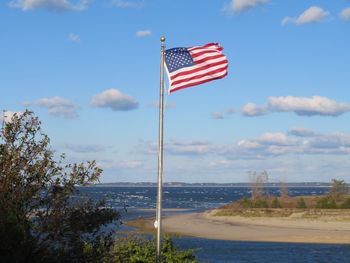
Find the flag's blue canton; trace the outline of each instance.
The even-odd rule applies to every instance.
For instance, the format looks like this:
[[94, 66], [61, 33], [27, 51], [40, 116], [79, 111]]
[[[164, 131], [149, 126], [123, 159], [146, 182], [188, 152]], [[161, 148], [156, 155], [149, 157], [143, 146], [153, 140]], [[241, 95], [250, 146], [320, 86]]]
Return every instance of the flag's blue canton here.
[[165, 60], [169, 73], [170, 73], [176, 70], [184, 67], [193, 66], [194, 64], [193, 60], [187, 48], [172, 48], [174, 49], [169, 49], [165, 51]]

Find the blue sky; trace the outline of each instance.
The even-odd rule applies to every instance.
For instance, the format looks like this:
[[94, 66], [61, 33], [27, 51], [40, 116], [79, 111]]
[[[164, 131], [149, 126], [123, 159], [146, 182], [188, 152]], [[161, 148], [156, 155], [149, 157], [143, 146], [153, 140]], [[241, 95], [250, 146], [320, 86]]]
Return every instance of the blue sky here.
[[101, 182], [132, 181], [156, 181], [158, 116], [160, 36], [165, 35], [167, 48], [201, 45], [218, 41], [224, 48], [223, 53], [229, 58], [229, 74], [226, 78], [176, 92], [166, 96], [165, 131], [165, 181], [206, 182], [236, 182], [249, 181], [249, 171], [268, 171], [271, 182], [286, 181], [329, 181], [332, 177], [350, 181], [350, 86], [350, 0], [315, 0], [311, 1], [275, 0], [192, 1], [148, 0], [135, 1], [129, 0], [3, 0], [0, 5], [0, 108], [8, 111], [6, 117], [29, 108], [39, 116], [55, 150], [66, 153], [68, 160], [74, 162], [95, 159], [104, 170]]

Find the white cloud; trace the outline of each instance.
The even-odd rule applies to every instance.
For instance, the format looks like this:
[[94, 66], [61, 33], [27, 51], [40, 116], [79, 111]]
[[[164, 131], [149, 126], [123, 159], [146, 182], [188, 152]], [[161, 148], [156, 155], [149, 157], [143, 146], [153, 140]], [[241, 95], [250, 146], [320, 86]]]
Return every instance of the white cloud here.
[[[293, 181], [302, 180], [321, 180], [320, 177], [329, 178], [330, 174], [348, 178], [348, 174], [344, 171], [349, 171], [349, 165], [347, 161], [350, 155], [350, 133], [337, 132], [324, 134], [305, 128], [300, 127], [291, 129], [286, 132], [269, 132], [256, 136], [239, 140], [235, 142], [227, 144], [218, 144], [205, 141], [193, 141], [173, 140], [165, 142], [165, 150], [167, 154], [175, 155], [171, 159], [175, 161], [176, 165], [172, 162], [168, 163], [169, 169], [169, 178], [178, 178], [178, 174], [182, 174], [184, 179], [193, 178], [193, 174], [200, 173], [203, 179], [203, 175], [209, 176], [213, 174], [218, 175], [222, 175], [227, 181], [231, 181], [238, 176], [246, 175], [248, 171], [261, 171], [266, 170], [274, 178], [281, 176], [286, 176]], [[157, 142], [140, 142], [145, 144], [138, 145], [138, 150], [143, 151], [142, 147], [148, 147], [153, 148], [147, 153], [157, 154]], [[300, 133], [295, 135], [290, 133], [291, 130], [295, 130]], [[209, 178], [215, 181], [215, 176]]]
[[139, 104], [135, 99], [128, 95], [124, 94], [118, 90], [116, 89], [108, 89], [99, 94], [98, 94], [92, 98], [91, 103], [92, 106], [102, 108], [110, 108], [114, 111], [127, 111], [132, 110], [138, 108]]
[[261, 148], [261, 145], [257, 142], [252, 141], [248, 140], [241, 140], [237, 142], [237, 146], [240, 147], [244, 149], [254, 149]]
[[135, 33], [137, 37], [144, 38], [142, 37], [146, 37], [152, 35], [152, 31], [150, 30], [142, 30], [138, 31]]
[[268, 98], [268, 104], [260, 106], [253, 103], [249, 103], [245, 105], [242, 109], [242, 114], [249, 117], [258, 116], [264, 115], [273, 112], [293, 112], [298, 115], [303, 116], [331, 116], [335, 117], [350, 111], [350, 103], [341, 103], [330, 99], [326, 97], [318, 96], [306, 97], [288, 96], [272, 97], [274, 96]]
[[211, 153], [213, 151], [213, 147], [209, 142], [203, 141], [185, 141], [171, 140], [169, 143], [165, 144], [164, 149], [167, 153], [177, 155], [198, 155]]
[[280, 146], [293, 145], [295, 144], [295, 141], [290, 139], [286, 134], [282, 133], [265, 133], [257, 139], [258, 142], [265, 145], [276, 145]]
[[68, 100], [57, 96], [56, 97], [48, 98], [42, 98], [36, 101], [35, 105], [48, 109], [49, 114], [56, 116], [58, 116], [71, 119], [71, 118], [75, 118], [79, 117], [76, 111], [79, 107]]
[[72, 42], [75, 42], [76, 43], [81, 41], [80, 36], [76, 34], [72, 33], [71, 32], [68, 36], [68, 40]]
[[311, 116], [315, 115], [326, 116], [338, 116], [346, 112], [350, 111], [350, 103], [340, 103], [330, 99], [326, 97], [317, 96], [307, 97], [303, 97], [287, 96], [285, 97], [268, 97], [268, 107], [270, 111], [285, 112], [294, 112], [298, 115], [305, 116]]
[[[248, 138], [239, 140], [231, 144], [216, 144], [205, 141], [188, 141], [170, 140], [164, 144], [164, 151], [168, 154], [180, 156], [184, 158], [194, 157], [207, 158], [211, 160], [216, 156], [223, 157], [229, 160], [266, 160], [272, 157], [295, 155], [332, 155], [336, 156], [343, 155], [350, 155], [350, 134], [340, 133], [321, 134], [309, 129], [303, 128], [294, 128], [286, 132], [268, 132], [254, 138]], [[153, 142], [141, 142], [142, 144], [138, 146], [138, 149], [145, 149], [145, 154], [157, 154], [157, 143]]]
[[106, 150], [112, 148], [112, 146], [109, 146], [97, 144], [67, 144], [62, 147], [76, 153], [90, 153], [101, 152]]
[[215, 119], [219, 120], [229, 118], [229, 115], [231, 115], [235, 113], [236, 112], [234, 108], [228, 108], [228, 109], [224, 111], [220, 111], [212, 112], [211, 115], [212, 118]]
[[235, 163], [233, 162], [235, 161], [229, 160], [214, 160], [216, 161], [211, 161], [209, 164], [210, 167], [225, 167], [230, 166]]
[[22, 9], [24, 11], [40, 9], [43, 9], [51, 11], [60, 11], [58, 12], [67, 11], [82, 11], [88, 8], [88, 6], [90, 2], [90, 0], [81, 0], [75, 3], [73, 3], [69, 0], [14, 0], [9, 2], [9, 7], [14, 8]]
[[119, 8], [139, 8], [143, 7], [143, 3], [141, 2], [130, 1], [120, 0], [112, 0], [111, 3], [112, 6]]
[[319, 153], [330, 152], [334, 154], [340, 154], [345, 152], [350, 153], [350, 134], [340, 133], [332, 133], [334, 134], [329, 134], [323, 135], [319, 134], [310, 138], [310, 140], [306, 142], [309, 146], [311, 150], [310, 152], [315, 153]]
[[[214, 146], [210, 143], [205, 141], [185, 141], [175, 140], [171, 140], [168, 142], [164, 143], [164, 151], [168, 154], [177, 155], [192, 156], [208, 154], [213, 153], [215, 150], [216, 146]], [[153, 155], [158, 153], [158, 144], [154, 142], [148, 142], [140, 141], [139, 149], [143, 149], [144, 153]]]
[[103, 169], [126, 169], [126, 170], [142, 168], [144, 165], [145, 164], [141, 161], [137, 160], [119, 161], [105, 160], [99, 160], [101, 161], [97, 161], [97, 165]]
[[313, 23], [320, 22], [324, 21], [325, 18], [329, 16], [329, 12], [317, 6], [311, 6], [300, 15], [297, 17], [286, 17], [282, 20], [281, 24], [284, 25], [290, 24], [301, 25], [309, 23]]
[[213, 112], [211, 115], [213, 119], [224, 119], [225, 117], [223, 113], [221, 112]]
[[8, 123], [11, 122], [13, 116], [15, 115], [19, 117], [19, 116], [23, 114], [23, 112], [7, 111], [3, 111], [2, 113], [1, 111], [0, 122]]
[[260, 4], [264, 4], [269, 2], [271, 0], [232, 0], [229, 5], [226, 6], [225, 10], [231, 12], [238, 12], [243, 11], [254, 8], [255, 7]]
[[346, 21], [350, 21], [350, 7], [348, 7], [341, 11], [340, 15], [339, 13], [340, 18]]
[[295, 127], [297, 128], [293, 128], [288, 131], [288, 134], [299, 137], [311, 137], [316, 135], [316, 134], [313, 130], [305, 128]]
[[329, 155], [350, 155], [350, 134], [341, 133], [323, 134], [317, 133], [309, 129], [301, 128], [291, 130], [294, 132], [282, 133], [266, 133], [257, 138], [241, 140], [237, 142], [236, 146], [230, 147], [227, 144], [225, 151], [216, 153], [224, 156], [230, 159], [265, 159], [271, 156], [279, 156], [293, 154], [301, 155], [299, 154], [310, 155], [318, 154]]
[[265, 159], [270, 156], [275, 156], [290, 153], [291, 149], [296, 148], [297, 140], [289, 137], [283, 133], [266, 133], [255, 139], [246, 139], [238, 141], [233, 147], [227, 147], [227, 151], [220, 153], [228, 158], [235, 159]]
[[249, 117], [259, 116], [266, 115], [268, 112], [267, 106], [259, 106], [253, 103], [247, 103], [247, 104], [243, 106], [242, 110], [242, 114]]

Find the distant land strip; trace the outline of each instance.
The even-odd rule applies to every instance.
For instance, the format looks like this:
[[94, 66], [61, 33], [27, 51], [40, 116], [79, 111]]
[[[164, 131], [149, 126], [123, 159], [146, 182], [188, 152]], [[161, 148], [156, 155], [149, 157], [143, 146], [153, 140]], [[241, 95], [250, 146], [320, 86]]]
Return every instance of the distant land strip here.
[[[167, 182], [162, 185], [165, 187], [251, 187], [251, 183], [247, 182], [237, 183], [196, 183], [174, 182]], [[93, 184], [87, 186], [89, 187], [157, 187], [157, 183], [151, 182], [115, 182], [111, 183], [105, 183]], [[290, 183], [283, 183], [287, 188], [298, 187], [323, 187], [327, 188], [331, 187], [331, 183], [325, 182], [292, 182]], [[271, 187], [280, 187], [282, 183], [267, 183], [261, 185], [266, 188]]]

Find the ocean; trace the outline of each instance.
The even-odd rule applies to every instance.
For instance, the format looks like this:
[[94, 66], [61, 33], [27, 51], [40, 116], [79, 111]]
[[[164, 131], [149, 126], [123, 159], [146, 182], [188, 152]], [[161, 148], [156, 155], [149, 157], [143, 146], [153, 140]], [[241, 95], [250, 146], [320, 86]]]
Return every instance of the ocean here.
[[[298, 262], [345, 263], [350, 263], [350, 245], [305, 244], [261, 242], [226, 241], [189, 237], [173, 238], [176, 246], [182, 249], [192, 248], [196, 250], [197, 259], [202, 262], [234, 262], [241, 263], [250, 262], [269, 263], [273, 262], [286, 263]], [[216, 208], [223, 205], [241, 198], [250, 196], [250, 189], [245, 187], [165, 187], [163, 193], [163, 209], [169, 208], [178, 209], [181, 211], [164, 212], [164, 215], [173, 213], [196, 212]], [[102, 199], [106, 199], [106, 206], [118, 209], [121, 213], [123, 221], [146, 216], [151, 216], [155, 213], [149, 208], [155, 208], [156, 204], [156, 193], [157, 189], [153, 187], [87, 187], [85, 188], [80, 188], [81, 193], [87, 195], [96, 200]], [[328, 188], [322, 187], [294, 187], [288, 189], [291, 196], [310, 195], [316, 195], [323, 194], [328, 191]], [[279, 191], [278, 188], [271, 187], [266, 189], [267, 194], [278, 195]], [[129, 230], [125, 226], [124, 229]]]

